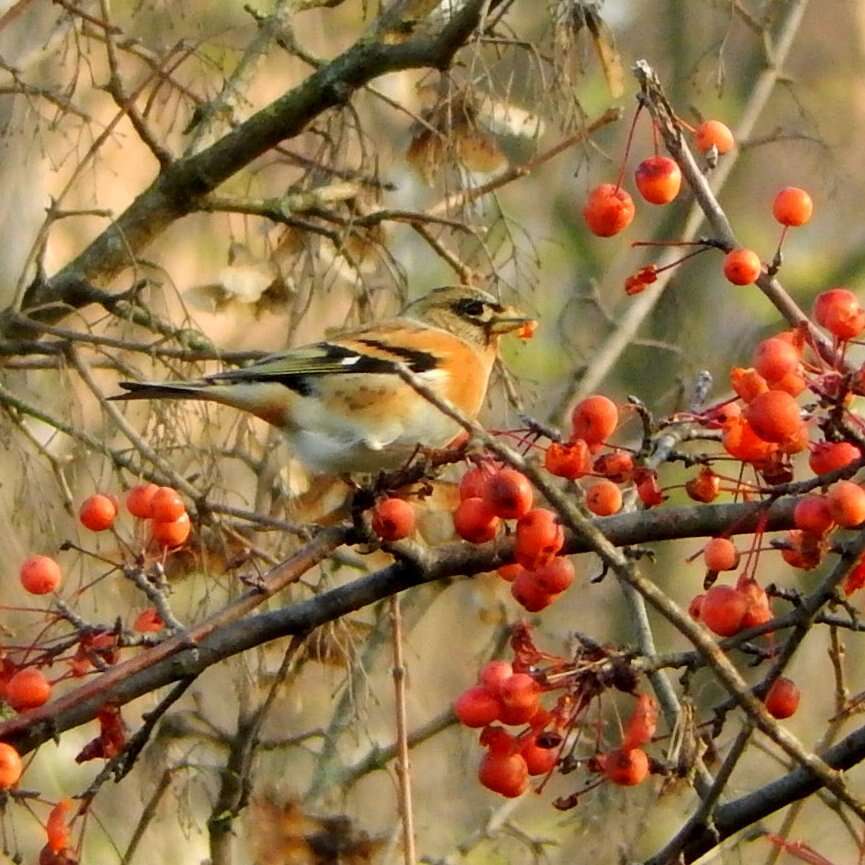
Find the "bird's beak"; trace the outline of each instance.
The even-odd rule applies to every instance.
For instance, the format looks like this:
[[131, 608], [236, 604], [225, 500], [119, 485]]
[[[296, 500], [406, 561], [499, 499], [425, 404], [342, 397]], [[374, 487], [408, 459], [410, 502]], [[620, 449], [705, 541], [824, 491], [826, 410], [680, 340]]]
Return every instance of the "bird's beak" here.
[[488, 324], [489, 332], [493, 334], [504, 334], [524, 330], [533, 330], [537, 323], [514, 307], [505, 307], [496, 317], [490, 320]]

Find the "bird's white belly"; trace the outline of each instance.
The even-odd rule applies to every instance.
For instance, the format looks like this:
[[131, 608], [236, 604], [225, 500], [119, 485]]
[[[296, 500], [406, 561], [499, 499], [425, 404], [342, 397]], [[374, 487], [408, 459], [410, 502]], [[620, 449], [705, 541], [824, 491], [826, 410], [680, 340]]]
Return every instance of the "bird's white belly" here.
[[374, 430], [365, 430], [362, 436], [357, 429], [319, 431], [303, 430], [289, 430], [287, 436], [297, 458], [315, 471], [332, 474], [398, 469], [407, 463], [419, 446], [434, 448], [444, 447], [458, 435], [461, 427], [430, 405], [428, 412], [414, 424], [400, 425], [383, 423]]

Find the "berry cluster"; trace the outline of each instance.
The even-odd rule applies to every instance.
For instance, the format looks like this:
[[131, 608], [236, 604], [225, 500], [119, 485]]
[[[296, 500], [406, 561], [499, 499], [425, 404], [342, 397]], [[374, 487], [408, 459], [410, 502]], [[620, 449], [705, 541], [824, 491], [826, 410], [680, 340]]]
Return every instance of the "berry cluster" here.
[[[653, 768], [663, 774], [664, 768], [653, 765], [643, 748], [654, 736], [658, 714], [656, 702], [647, 694], [635, 694], [635, 703], [620, 743], [604, 751], [599, 739], [587, 755], [579, 758], [576, 753], [582, 745], [580, 733], [587, 713], [609, 687], [632, 693], [636, 679], [623, 659], [597, 646], [586, 646], [571, 660], [538, 651], [526, 626], [515, 627], [512, 640], [514, 661], [492, 660], [481, 669], [477, 684], [462, 692], [453, 706], [459, 722], [470, 728], [482, 728], [480, 743], [486, 750], [478, 771], [479, 781], [487, 788], [505, 797], [517, 797], [528, 789], [531, 776], [550, 776], [557, 766], [568, 772], [580, 767], [597, 776], [581, 793], [556, 801], [557, 808], [569, 808], [575, 804], [578, 796], [606, 780], [623, 787], [641, 783]], [[555, 704], [545, 709], [541, 699], [545, 694], [557, 694]], [[514, 733], [504, 727], [519, 727]]]
[[[130, 628], [89, 625], [74, 614], [61, 596], [64, 580], [63, 570], [55, 558], [34, 553], [20, 566], [19, 577], [23, 590], [34, 596], [54, 595], [57, 603], [50, 609], [15, 608], [43, 616], [46, 621], [40, 639], [24, 645], [5, 644], [0, 651], [0, 700], [11, 710], [21, 714], [48, 704], [58, 683], [103, 671], [118, 662], [122, 648], [147, 639], [142, 635], [163, 631], [166, 625], [155, 605], [140, 611]], [[148, 560], [159, 570], [160, 561], [170, 550], [180, 548], [189, 537], [191, 525], [182, 497], [173, 488], [144, 483], [128, 491], [125, 501], [127, 512], [142, 522], [138, 540], [121, 538], [125, 549], [140, 549], [129, 568], [141, 574], [156, 590], [158, 574], [147, 575]], [[99, 735], [82, 749], [75, 760], [109, 759], [121, 753], [128, 739], [119, 708], [107, 704], [98, 712]], [[120, 503], [116, 496], [98, 493], [86, 498], [79, 510], [79, 523], [92, 532], [117, 531]], [[60, 802], [46, 823], [49, 841], [40, 860], [58, 865], [75, 861], [68, 849], [68, 828], [64, 819], [70, 805]], [[22, 775], [21, 758], [11, 745], [0, 742], [0, 789], [13, 789]], [[64, 621], [74, 626], [73, 634], [58, 641], [48, 635], [53, 626]], [[91, 587], [87, 585], [74, 591], [72, 599]], [[127, 568], [118, 562], [118, 571]]]

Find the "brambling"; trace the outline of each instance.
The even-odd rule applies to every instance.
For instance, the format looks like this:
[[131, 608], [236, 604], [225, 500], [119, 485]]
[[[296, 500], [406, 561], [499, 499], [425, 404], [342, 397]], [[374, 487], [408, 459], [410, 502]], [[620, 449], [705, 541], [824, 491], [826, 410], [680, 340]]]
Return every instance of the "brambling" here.
[[419, 447], [442, 448], [459, 436], [461, 428], [421, 396], [397, 374], [397, 364], [403, 364], [427, 386], [471, 418], [476, 417], [483, 403], [500, 336], [526, 327], [530, 322], [519, 310], [500, 304], [491, 294], [469, 286], [441, 287], [405, 307], [399, 316], [342, 332], [325, 341], [271, 355], [245, 368], [208, 375], [199, 380], [184, 382], [120, 382], [127, 392], [111, 399], [170, 398], [209, 400], [250, 412], [284, 431], [296, 457], [314, 471], [331, 475], [401, 468]]

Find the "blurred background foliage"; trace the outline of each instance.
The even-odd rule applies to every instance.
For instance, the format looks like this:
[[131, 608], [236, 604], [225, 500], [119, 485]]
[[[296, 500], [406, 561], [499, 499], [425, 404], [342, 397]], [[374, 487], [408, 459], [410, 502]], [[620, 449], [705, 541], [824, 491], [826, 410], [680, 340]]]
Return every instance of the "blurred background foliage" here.
[[[350, 111], [328, 112], [303, 134], [263, 156], [218, 191], [235, 202], [336, 187], [337, 202], [300, 214], [294, 227], [239, 213], [198, 213], [176, 222], [149, 247], [134, 276], [148, 278], [140, 300], [173, 327], [193, 328], [221, 349], [264, 351], [313, 340], [331, 328], [393, 311], [405, 300], [457, 279], [453, 255], [490, 287], [537, 315], [542, 325], [532, 343], [507, 345], [504, 358], [526, 411], [556, 422], [634, 300], [624, 296], [624, 278], [651, 258], [628, 241], [678, 237], [687, 207], [682, 201], [662, 210], [643, 203], [627, 235], [603, 242], [587, 233], [580, 214], [587, 189], [618, 174], [636, 91], [629, 66], [641, 56], [655, 66], [682, 118], [717, 117], [736, 129], [775, 50], [771, 35], [800, 7], [807, 7], [787, 60], [719, 196], [741, 241], [769, 259], [778, 239], [769, 204], [781, 185], [804, 185], [816, 201], [816, 218], [787, 241], [782, 279], [803, 307], [819, 291], [837, 284], [862, 288], [865, 121], [865, 6], [851, 0], [793, 3], [786, 0], [575, 0], [509, 6], [501, 40], [461, 54], [449, 77], [422, 70], [388, 75], [353, 97]], [[405, 598], [412, 730], [439, 719], [442, 729], [412, 750], [419, 852], [428, 862], [634, 861], [662, 844], [677, 827], [690, 790], [599, 790], [569, 813], [555, 812], [548, 801], [571, 790], [567, 778], [556, 777], [543, 794], [505, 803], [477, 785], [475, 738], [440, 717], [520, 613], [500, 580], [484, 577], [417, 589]], [[0, 306], [12, 305], [40, 266], [50, 275], [74, 256], [153, 179], [157, 163], [103, 87], [108, 75], [103, 28], [79, 12], [101, 18], [99, 3], [6, 2], [0, 9], [0, 54], [8, 87], [0, 92], [0, 236]], [[349, 778], [343, 771], [394, 739], [386, 611], [375, 608], [329, 628], [313, 641], [278, 689], [253, 774], [253, 803], [235, 827], [237, 862], [398, 861], [396, 783], [390, 768]], [[171, 83], [144, 87], [137, 100], [160, 143], [176, 153], [202, 147], [278, 96], [356, 39], [378, 10], [365, 0], [287, 14], [282, 41], [272, 40], [239, 81], [233, 107], [205, 128], [193, 124], [196, 102], [215, 98], [262, 30], [241, 2], [129, 0], [110, 4], [111, 20], [130, 41], [119, 58], [129, 93], [148, 76], [148, 57], [178, 59]], [[274, 644], [203, 675], [125, 784], [99, 796], [87, 833], [86, 862], [118, 860], [151, 801], [155, 805], [136, 862], [195, 862], [207, 858], [207, 822], [237, 725], [273, 683], [285, 646]], [[633, 392], [661, 414], [681, 406], [700, 369], [711, 370], [720, 396], [731, 364], [745, 365], [756, 339], [782, 322], [756, 287], [733, 288], [721, 277], [720, 254], [710, 251], [679, 268], [659, 302], [595, 388], [620, 399]], [[55, 425], [5, 410], [0, 417], [0, 535], [3, 603], [21, 603], [15, 573], [28, 551], [52, 552], [65, 537], [91, 547], [74, 523], [74, 504], [94, 489], [121, 490], [137, 479]], [[221, 502], [303, 522], [322, 512], [332, 493], [291, 469], [276, 436], [231, 412], [208, 407], [143, 405], [127, 414], [143, 437], [181, 473]], [[3, 386], [120, 452], [133, 449], [74, 371], [21, 356], [0, 361]], [[575, 629], [612, 642], [630, 639], [619, 590], [611, 579], [589, 587], [597, 566], [587, 558], [567, 599], [539, 619], [539, 641], [560, 652]], [[625, 117], [487, 196], [439, 214], [470, 228], [430, 223], [424, 236], [402, 220], [351, 233], [351, 221], [378, 210], [426, 211], [535, 157], [612, 106], [623, 107]], [[244, 538], [216, 526], [176, 568], [175, 607], [190, 620], [238, 589], [230, 561]], [[87, 727], [40, 749], [27, 782], [52, 798], [85, 788], [95, 769], [72, 759], [94, 732]], [[805, 685], [805, 706], [789, 725], [812, 746], [831, 711], [833, 689], [819, 635], [792, 668]], [[89, 360], [100, 387], [110, 394], [119, 375], [192, 375], [203, 366], [96, 347]], [[838, 863], [853, 861], [855, 842], [816, 799], [808, 804], [794, 831]], [[700, 545], [682, 542], [659, 549], [653, 574], [678, 602], [687, 603], [700, 582], [699, 568], [683, 560]], [[89, 615], [105, 622], [145, 604], [114, 578], [79, 600]], [[143, 342], [155, 335], [92, 307], [70, 313], [62, 327]], [[298, 598], [384, 561], [347, 554], [288, 595]], [[732, 780], [731, 791], [748, 789], [779, 772], [776, 759], [756, 751]], [[498, 381], [485, 417], [496, 429], [517, 426], [519, 414]], [[99, 574], [94, 560], [69, 551], [61, 559], [81, 587]], [[296, 542], [284, 533], [258, 531], [253, 541], [277, 559]], [[625, 178], [653, 146], [646, 118], [637, 130]], [[37, 826], [14, 814], [21, 847], [31, 859]], [[745, 841], [729, 861], [765, 861], [769, 848]], [[605, 24], [606, 69], [584, 18], [588, 14]], [[704, 707], [719, 699], [718, 688], [698, 677], [693, 696]], [[11, 640], [29, 633], [26, 613], [4, 615]], [[862, 655], [851, 639], [851, 689], [865, 685], [854, 664]], [[126, 712], [132, 727], [156, 698], [141, 699]], [[425, 146], [420, 118], [446, 135]], [[46, 208], [88, 211], [45, 223]], [[659, 622], [659, 644], [674, 649], [680, 642]], [[447, 490], [430, 504], [432, 524], [447, 502]], [[338, 242], [304, 227], [305, 221], [336, 234]], [[121, 553], [110, 539], [99, 546], [108, 556]], [[451, 251], [450, 265], [429, 238]], [[111, 290], [130, 288], [128, 273]]]

